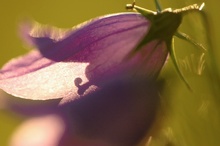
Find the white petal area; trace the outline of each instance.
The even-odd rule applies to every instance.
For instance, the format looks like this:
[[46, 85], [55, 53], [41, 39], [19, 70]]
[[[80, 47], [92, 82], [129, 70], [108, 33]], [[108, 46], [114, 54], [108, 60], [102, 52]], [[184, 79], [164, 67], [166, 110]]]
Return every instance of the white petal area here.
[[[90, 63], [72, 62], [59, 62], [57, 63], [52, 65], [48, 67], [40, 69], [40, 70], [26, 74], [25, 75], [14, 78], [9, 78], [5, 80], [0, 80], [0, 82], [1, 88], [9, 93], [13, 93], [14, 96], [22, 97], [24, 98], [36, 100], [36, 99], [41, 100], [53, 99], [65, 97], [78, 97], [77, 92], [78, 88], [75, 79], [77, 78], [82, 80], [81, 85], [89, 81], [85, 75], [85, 69], [88, 65]], [[65, 90], [67, 92], [62, 92]], [[62, 80], [59, 79], [62, 78]]]

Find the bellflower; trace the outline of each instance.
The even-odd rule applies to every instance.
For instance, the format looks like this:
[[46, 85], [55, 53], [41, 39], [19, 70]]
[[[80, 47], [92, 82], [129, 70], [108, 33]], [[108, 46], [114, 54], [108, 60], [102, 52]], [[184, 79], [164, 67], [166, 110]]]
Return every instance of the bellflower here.
[[200, 46], [186, 35], [177, 31], [178, 28], [181, 23], [183, 14], [193, 11], [200, 11], [204, 5], [199, 6], [195, 4], [181, 9], [171, 10], [173, 9], [166, 9], [162, 11], [159, 5], [157, 5], [158, 13], [138, 7], [133, 3], [126, 8], [136, 9], [141, 14], [133, 13], [125, 13], [109, 15], [97, 18], [80, 25], [70, 30], [63, 31], [50, 27], [35, 25], [31, 24], [27, 24], [22, 27], [21, 34], [26, 42], [35, 47], [35, 49], [26, 55], [12, 60], [4, 66], [0, 72], [0, 88], [12, 95], [28, 99], [39, 99], [41, 100], [63, 98], [65, 100], [71, 100], [85, 95], [98, 89], [112, 80], [119, 78], [142, 78], [153, 79], [157, 77], [169, 53], [180, 76], [189, 88], [189, 86], [179, 69], [175, 56], [174, 49], [172, 44], [174, 35], [189, 41], [195, 45]]
[[[200, 10], [200, 7], [196, 5], [173, 11], [169, 9], [162, 11], [158, 8], [158, 13], [143, 9], [133, 4], [127, 7], [137, 10], [140, 13], [123, 13], [108, 15], [94, 19], [79, 25], [69, 30], [63, 30], [56, 28], [47, 26], [43, 26], [37, 23], [26, 24], [21, 27], [21, 35], [25, 42], [36, 48], [26, 55], [9, 61], [0, 71], [0, 88], [8, 93], [18, 97], [35, 100], [62, 99], [58, 108], [52, 112], [52, 115], [38, 119], [47, 125], [36, 125], [42, 130], [47, 127], [46, 133], [52, 131], [55, 135], [48, 134], [48, 138], [39, 137], [39, 143], [29, 138], [31, 146], [33, 143], [46, 146], [51, 145], [58, 146], [78, 145], [83, 146], [100, 145], [104, 146], [111, 145], [129, 146], [138, 143], [143, 136], [149, 131], [156, 115], [157, 108], [159, 104], [159, 96], [154, 82], [164, 64], [169, 53], [180, 75], [183, 78], [175, 58], [172, 46], [173, 38], [175, 34], [183, 38], [188, 39], [188, 37], [177, 31], [182, 19], [182, 14], [190, 10]], [[27, 132], [33, 133], [30, 129], [21, 128], [21, 132], [14, 141], [12, 139], [12, 146], [23, 145], [23, 134]], [[48, 121], [56, 125], [54, 129], [48, 126]], [[31, 125], [36, 122], [30, 121]]]
[[[126, 57], [149, 30], [150, 22], [141, 15], [134, 13], [122, 13], [100, 17], [78, 26], [71, 30], [63, 32], [47, 27], [39, 26], [34, 26], [30, 29], [30, 25], [23, 26], [21, 33], [26, 42], [27, 42], [35, 47], [35, 49], [26, 55], [12, 60], [4, 66], [0, 72], [0, 87], [7, 92], [16, 96], [29, 99], [39, 99], [43, 100], [61, 98], [69, 98], [73, 99], [86, 94], [97, 89], [104, 84], [117, 78], [131, 78], [135, 77], [152, 78], [157, 76], [167, 57], [168, 51], [165, 46], [165, 43], [158, 44], [158, 41], [153, 41], [145, 45], [142, 50], [136, 53], [131, 57], [127, 58]], [[157, 50], [154, 49], [157, 44]]]

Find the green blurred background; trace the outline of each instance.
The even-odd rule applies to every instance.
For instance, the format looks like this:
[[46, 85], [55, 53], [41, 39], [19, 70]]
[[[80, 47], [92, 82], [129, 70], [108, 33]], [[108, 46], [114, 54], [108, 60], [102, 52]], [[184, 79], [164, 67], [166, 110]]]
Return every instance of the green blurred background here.
[[[196, 51], [195, 47], [181, 40], [176, 39], [175, 43], [178, 59], [181, 65], [182, 70], [190, 84], [196, 93], [189, 92], [176, 73], [171, 61], [168, 61], [160, 75], [160, 79], [165, 79], [165, 84], [161, 94], [162, 106], [161, 111], [161, 115], [158, 121], [160, 127], [153, 140], [152, 145], [164, 145], [169, 146], [173, 145], [184, 146], [220, 146], [220, 121], [219, 98], [220, 92], [214, 95], [212, 88], [213, 83], [209, 80], [209, 76], [205, 74], [199, 76], [197, 69], [199, 63], [200, 51]], [[101, 0], [85, 1], [63, 0], [62, 1], [54, 0], [39, 0], [35, 1], [25, 0], [16, 1], [8, 0], [1, 0], [0, 5], [0, 44], [0, 67], [9, 60], [28, 51], [18, 36], [18, 24], [27, 18], [32, 19], [44, 24], [48, 24], [63, 28], [68, 28], [92, 18], [110, 13], [125, 12], [125, 4], [133, 2], [130, 0], [117, 0], [105, 1]], [[217, 39], [220, 38], [219, 2], [215, 0], [166, 0], [161, 0], [161, 3], [164, 8], [170, 7], [175, 8], [180, 8], [195, 3], [201, 4], [203, 2], [207, 3], [204, 9], [207, 14], [210, 25], [211, 32], [206, 33], [204, 24], [201, 17], [197, 14], [190, 14], [184, 18], [183, 23], [180, 29], [207, 46], [207, 39], [212, 39], [213, 47], [217, 59], [220, 57], [219, 45]], [[4, 93], [0, 93], [0, 146], [7, 146], [7, 143], [14, 129], [22, 122], [23, 118], [15, 113], [9, 111], [5, 105], [5, 101], [3, 97], [8, 96]], [[137, 5], [150, 9], [155, 10], [155, 8], [153, 0], [137, 0]], [[216, 61], [218, 66], [219, 59]]]

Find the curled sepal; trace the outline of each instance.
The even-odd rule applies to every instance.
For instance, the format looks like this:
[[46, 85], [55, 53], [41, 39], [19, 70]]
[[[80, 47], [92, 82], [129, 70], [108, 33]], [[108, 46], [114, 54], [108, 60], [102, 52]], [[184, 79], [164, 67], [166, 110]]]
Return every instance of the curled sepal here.
[[167, 42], [167, 44], [170, 46], [168, 46], [170, 57], [171, 58], [175, 68], [180, 77], [180, 78], [185, 84], [190, 91], [193, 91], [189, 84], [180, 70], [179, 67], [176, 57], [174, 46], [174, 41], [172, 38], [171, 42]]

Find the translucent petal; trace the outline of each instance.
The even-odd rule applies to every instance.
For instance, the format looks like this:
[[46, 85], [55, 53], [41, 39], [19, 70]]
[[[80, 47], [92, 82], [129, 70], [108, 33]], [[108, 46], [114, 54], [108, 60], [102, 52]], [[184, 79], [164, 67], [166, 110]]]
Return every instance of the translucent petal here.
[[140, 76], [149, 77], [156, 76], [162, 67], [167, 56], [167, 50], [164, 42], [158, 43], [157, 39], [145, 45], [141, 50], [136, 53], [129, 59], [125, 59], [131, 50], [135, 48], [140, 41], [147, 32], [150, 26], [149, 21], [139, 14], [133, 13], [121, 13], [119, 14], [109, 15], [102, 17], [100, 17], [78, 26], [74, 29], [67, 31], [69, 33], [63, 33], [65, 36], [54, 35], [53, 29], [51, 27], [49, 32], [48, 28], [42, 27], [42, 31], [36, 31], [33, 33], [32, 29], [28, 29], [30, 32], [24, 30], [23, 35], [27, 41], [36, 47], [36, 50], [31, 51], [29, 54], [13, 60], [6, 64], [0, 72], [0, 88], [13, 95], [16, 96], [29, 99], [39, 99], [43, 100], [61, 98], [76, 98], [95, 90], [99, 87], [111, 80], [118, 78], [123, 78]]

